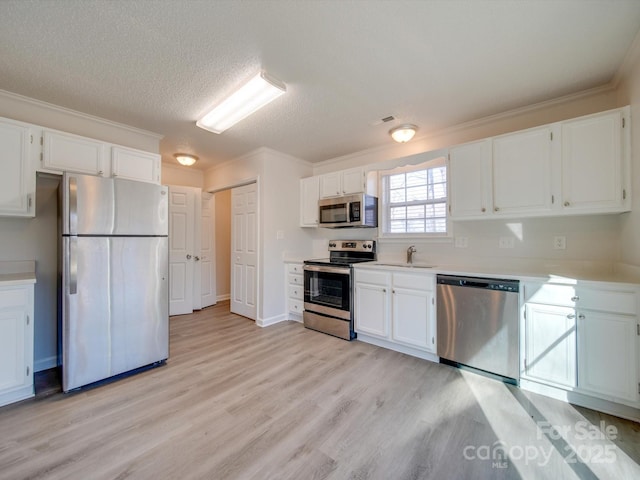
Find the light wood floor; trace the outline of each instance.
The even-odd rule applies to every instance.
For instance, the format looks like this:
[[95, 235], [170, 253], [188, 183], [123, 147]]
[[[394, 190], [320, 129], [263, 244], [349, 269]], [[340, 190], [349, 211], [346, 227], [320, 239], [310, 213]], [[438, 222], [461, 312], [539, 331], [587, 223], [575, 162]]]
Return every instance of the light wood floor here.
[[[196, 314], [172, 318], [170, 358], [167, 365], [80, 393], [57, 394], [0, 408], [0, 478], [5, 479], [341, 479], [381, 479], [530, 478], [534, 479], [591, 478], [640, 479], [640, 425], [522, 391], [486, 378], [358, 342], [348, 342], [306, 329], [297, 322], [286, 322], [262, 329], [249, 320], [230, 314], [226, 301]], [[601, 421], [609, 431], [609, 439], [584, 439], [595, 436]]]

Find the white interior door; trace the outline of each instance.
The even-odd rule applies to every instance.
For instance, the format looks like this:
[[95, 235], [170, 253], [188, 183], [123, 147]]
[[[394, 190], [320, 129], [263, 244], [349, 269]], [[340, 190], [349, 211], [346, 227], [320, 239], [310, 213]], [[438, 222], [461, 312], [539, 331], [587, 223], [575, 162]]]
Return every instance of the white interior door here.
[[201, 190], [192, 187], [170, 186], [169, 193], [169, 238], [170, 242], [169, 255], [169, 277], [170, 281], [169, 296], [169, 315], [190, 314], [193, 310], [193, 292], [195, 235], [194, 228], [195, 210], [194, 205], [195, 197], [195, 190]]
[[232, 189], [232, 227], [231, 250], [231, 312], [256, 320], [257, 312], [257, 187], [255, 183]]
[[200, 251], [199, 262], [196, 262], [196, 266], [200, 269], [200, 303], [199, 308], [204, 308], [216, 304], [216, 283], [214, 222], [215, 198], [213, 194], [207, 193], [203, 193], [201, 199], [201, 214]]

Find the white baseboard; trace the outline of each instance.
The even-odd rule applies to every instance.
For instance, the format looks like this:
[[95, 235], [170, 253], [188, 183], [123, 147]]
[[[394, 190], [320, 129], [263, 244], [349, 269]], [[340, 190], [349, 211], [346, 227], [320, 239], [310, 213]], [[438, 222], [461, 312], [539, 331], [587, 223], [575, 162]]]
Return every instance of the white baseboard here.
[[38, 372], [49, 369], [57, 367], [58, 356], [50, 356], [40, 359], [36, 359], [34, 363], [34, 372]]
[[265, 319], [261, 319], [259, 318], [256, 322], [257, 325], [261, 327], [265, 327], [288, 320], [288, 316], [286, 314], [282, 314], [276, 316]]
[[218, 295], [216, 298], [216, 299], [218, 302], [223, 301], [230, 300], [230, 294], [225, 294], [221, 295]]

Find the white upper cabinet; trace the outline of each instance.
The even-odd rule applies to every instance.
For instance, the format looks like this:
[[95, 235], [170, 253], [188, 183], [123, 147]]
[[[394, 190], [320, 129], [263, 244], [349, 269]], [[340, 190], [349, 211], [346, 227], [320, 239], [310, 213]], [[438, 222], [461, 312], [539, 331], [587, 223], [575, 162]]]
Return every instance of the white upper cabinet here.
[[493, 178], [493, 210], [496, 215], [507, 215], [515, 213], [524, 214], [548, 212], [552, 205], [552, 130], [550, 126], [546, 126], [493, 138], [493, 162], [492, 166]]
[[63, 171], [99, 175], [105, 175], [105, 156], [106, 144], [102, 142], [79, 136], [45, 129], [43, 135], [43, 147], [42, 166], [44, 170]]
[[480, 217], [490, 214], [492, 205], [491, 194], [491, 139], [452, 147], [449, 151], [450, 187], [450, 214], [455, 218], [468, 217]]
[[160, 163], [161, 159], [161, 155], [128, 148], [114, 146], [111, 150], [111, 175], [114, 177], [160, 184]]
[[0, 119], [0, 165], [2, 165], [2, 175], [0, 175], [0, 216], [16, 216], [33, 217], [35, 213], [35, 173], [31, 167], [30, 150], [33, 136], [28, 125], [6, 119]]
[[300, 227], [317, 227], [319, 222], [319, 209], [318, 205], [319, 195], [319, 176], [314, 176], [301, 179], [300, 182]]
[[562, 205], [564, 210], [571, 213], [621, 211], [629, 210], [630, 198], [628, 185], [629, 177], [627, 171], [629, 148], [629, 130], [627, 126], [629, 115], [629, 109], [625, 108], [568, 121], [562, 123]]
[[365, 192], [367, 186], [366, 182], [365, 173], [362, 168], [355, 168], [346, 170], [328, 173], [319, 177], [320, 198], [326, 198]]

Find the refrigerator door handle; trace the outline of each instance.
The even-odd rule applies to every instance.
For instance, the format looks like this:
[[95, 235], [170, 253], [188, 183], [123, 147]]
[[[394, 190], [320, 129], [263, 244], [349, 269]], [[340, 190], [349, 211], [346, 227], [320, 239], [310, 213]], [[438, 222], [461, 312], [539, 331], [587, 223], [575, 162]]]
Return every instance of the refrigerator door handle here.
[[78, 222], [77, 213], [77, 178], [70, 175], [69, 180], [69, 235], [77, 235], [77, 220]]
[[69, 237], [68, 253], [69, 271], [69, 279], [68, 284], [69, 294], [73, 295], [77, 294], [77, 244], [78, 240], [75, 236], [73, 237]]

